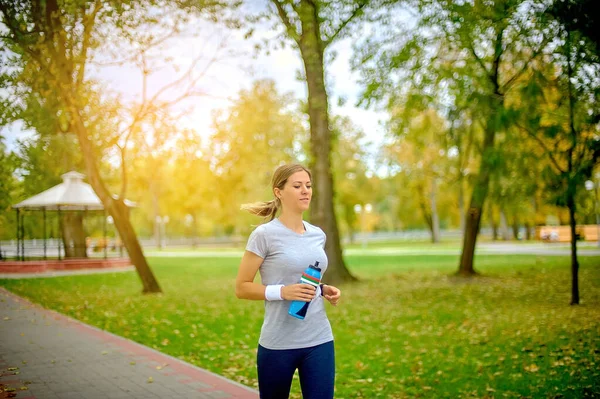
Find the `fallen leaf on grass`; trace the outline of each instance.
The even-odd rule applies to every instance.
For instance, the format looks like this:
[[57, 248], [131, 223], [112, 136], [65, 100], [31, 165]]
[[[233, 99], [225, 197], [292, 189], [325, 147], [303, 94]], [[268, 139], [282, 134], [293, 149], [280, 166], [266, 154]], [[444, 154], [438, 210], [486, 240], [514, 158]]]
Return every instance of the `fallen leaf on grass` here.
[[532, 373], [539, 371], [539, 367], [537, 365], [533, 364], [532, 364], [528, 366], [525, 366], [525, 370]]

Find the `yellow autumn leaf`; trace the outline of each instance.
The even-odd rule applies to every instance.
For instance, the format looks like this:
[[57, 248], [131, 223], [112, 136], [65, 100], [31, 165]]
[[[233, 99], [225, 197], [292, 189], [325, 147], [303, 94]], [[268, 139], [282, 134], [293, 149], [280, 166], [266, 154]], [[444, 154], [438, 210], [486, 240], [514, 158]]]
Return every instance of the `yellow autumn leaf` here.
[[533, 364], [530, 365], [525, 367], [525, 370], [532, 373], [539, 371], [539, 369], [537, 365]]

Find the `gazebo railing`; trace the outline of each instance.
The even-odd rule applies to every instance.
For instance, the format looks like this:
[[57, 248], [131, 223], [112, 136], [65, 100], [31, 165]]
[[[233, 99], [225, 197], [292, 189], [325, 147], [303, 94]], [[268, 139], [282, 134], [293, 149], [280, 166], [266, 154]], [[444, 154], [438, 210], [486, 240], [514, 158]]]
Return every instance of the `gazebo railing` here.
[[[6, 240], [0, 241], [0, 261], [5, 260], [21, 260], [60, 259], [65, 259], [66, 255], [64, 245], [61, 239], [53, 238], [49, 238], [45, 240], [41, 239], [11, 240]], [[87, 241], [85, 252], [88, 258], [110, 258], [127, 256], [126, 250], [119, 239], [111, 238], [101, 239], [88, 239]], [[80, 249], [72, 246], [73, 250]]]

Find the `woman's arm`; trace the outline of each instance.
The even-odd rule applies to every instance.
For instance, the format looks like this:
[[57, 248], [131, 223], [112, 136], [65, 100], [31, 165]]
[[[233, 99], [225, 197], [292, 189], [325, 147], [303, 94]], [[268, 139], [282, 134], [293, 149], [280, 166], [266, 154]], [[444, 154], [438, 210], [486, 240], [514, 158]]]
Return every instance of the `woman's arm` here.
[[[237, 298], [241, 299], [258, 300], [266, 300], [265, 294], [266, 286], [258, 283], [253, 282], [264, 259], [250, 251], [245, 251], [240, 264], [236, 281], [235, 291]], [[281, 292], [282, 299], [287, 300], [299, 300], [309, 302], [314, 298], [316, 291], [315, 287], [308, 284], [295, 284], [282, 287]]]
[[245, 251], [240, 264], [236, 280], [235, 292], [238, 299], [263, 300], [265, 299], [265, 286], [254, 282], [257, 273], [264, 259], [250, 251]]

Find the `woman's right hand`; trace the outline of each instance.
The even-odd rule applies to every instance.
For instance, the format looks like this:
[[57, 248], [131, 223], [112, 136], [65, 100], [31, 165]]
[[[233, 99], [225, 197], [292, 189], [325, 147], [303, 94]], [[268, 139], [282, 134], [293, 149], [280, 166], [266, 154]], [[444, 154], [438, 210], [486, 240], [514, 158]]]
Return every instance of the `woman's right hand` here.
[[281, 289], [281, 295], [284, 300], [297, 300], [306, 302], [310, 302], [315, 296], [316, 292], [316, 288], [309, 284], [295, 284], [291, 285], [285, 286]]

